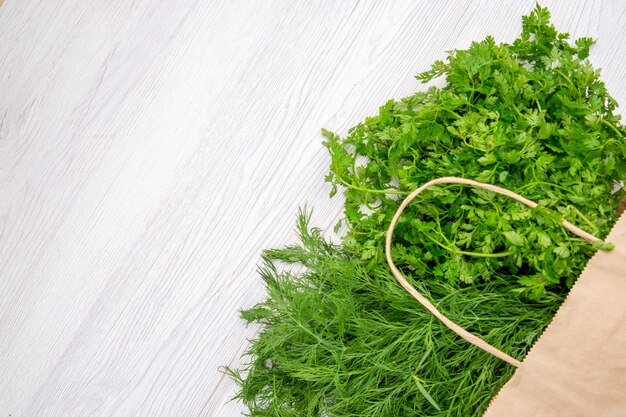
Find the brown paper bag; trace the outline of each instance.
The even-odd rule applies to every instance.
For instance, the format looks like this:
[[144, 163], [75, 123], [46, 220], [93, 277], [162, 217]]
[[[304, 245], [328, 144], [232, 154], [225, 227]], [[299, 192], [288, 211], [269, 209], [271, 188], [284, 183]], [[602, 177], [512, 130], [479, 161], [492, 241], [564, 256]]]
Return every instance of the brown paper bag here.
[[484, 416], [489, 417], [583, 417], [626, 417], [626, 218], [623, 214], [606, 240], [616, 246], [611, 252], [597, 252], [589, 262], [551, 323], [528, 354], [512, 378], [492, 401]]
[[[599, 251], [592, 257], [553, 320], [523, 361], [519, 361], [485, 342], [448, 319], [407, 281], [393, 262], [391, 252], [393, 230], [404, 209], [423, 190], [437, 184], [462, 184], [482, 188], [514, 198], [521, 203], [534, 208], [537, 204], [506, 189], [462, 178], [444, 177], [428, 182], [414, 191], [402, 202], [390, 224], [386, 238], [386, 257], [393, 275], [410, 294], [445, 325], [469, 342], [518, 368], [512, 378], [493, 399], [483, 417], [626, 417], [626, 214], [620, 218], [607, 238], [615, 247], [611, 252]], [[596, 237], [563, 220], [562, 225], [571, 232], [592, 242], [599, 241]]]

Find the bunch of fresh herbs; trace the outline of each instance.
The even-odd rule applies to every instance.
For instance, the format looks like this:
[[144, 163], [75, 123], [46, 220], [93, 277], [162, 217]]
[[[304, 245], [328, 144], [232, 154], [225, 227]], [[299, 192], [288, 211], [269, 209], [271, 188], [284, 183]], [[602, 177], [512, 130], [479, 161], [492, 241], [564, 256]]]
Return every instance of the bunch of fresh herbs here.
[[447, 85], [443, 88], [433, 87], [398, 101], [390, 101], [380, 108], [380, 114], [354, 127], [344, 140], [327, 130], [325, 144], [332, 156], [331, 171], [327, 178], [333, 185], [346, 187], [345, 219], [349, 227], [345, 241], [347, 249], [376, 265], [383, 262], [384, 233], [398, 205], [397, 200], [427, 181], [443, 176], [457, 176], [502, 186], [539, 203], [545, 210], [531, 210], [510, 199], [486, 191], [453, 185], [425, 192], [405, 212], [395, 234], [395, 260], [420, 278], [469, 283], [505, 274], [518, 281], [520, 291], [537, 300], [550, 290], [558, 291], [571, 286], [591, 253], [586, 241], [564, 231], [555, 220], [563, 217], [596, 235], [605, 236], [616, 219], [615, 208], [624, 192], [612, 193], [616, 182], [626, 175], [624, 129], [614, 111], [617, 105], [587, 58], [592, 39], [580, 38], [571, 46], [566, 33], [558, 33], [550, 23], [548, 10], [538, 6], [529, 16], [523, 17], [523, 33], [511, 44], [496, 44], [491, 37], [472, 43], [469, 49], [451, 51], [446, 61], [435, 61], [431, 70], [418, 75], [417, 79], [427, 82], [436, 77], [445, 75]]
[[[479, 416], [491, 397], [515, 371], [511, 366], [466, 342], [450, 331], [421, 306], [397, 283], [385, 264], [369, 267], [342, 249], [324, 240], [317, 229], [310, 229], [306, 215], [301, 215], [299, 229], [300, 245], [265, 252], [265, 263], [260, 270], [268, 293], [267, 301], [241, 313], [245, 320], [262, 324], [263, 329], [248, 349], [252, 359], [242, 373], [228, 370], [241, 387], [238, 396], [249, 408], [251, 416], [293, 417], [420, 416]], [[495, 276], [490, 282], [467, 286], [452, 285], [446, 281], [415, 281], [414, 286], [437, 303], [438, 308], [459, 324], [515, 357], [522, 357], [552, 317], [561, 300], [560, 296], [552, 295], [541, 303], [528, 302], [510, 291], [510, 281]], [[296, 273], [276, 265], [300, 264], [306, 268], [304, 272]]]
[[523, 21], [523, 33], [511, 44], [497, 44], [490, 38], [472, 44], [468, 50], [452, 51], [445, 62], [439, 61], [417, 78], [425, 82], [445, 74], [446, 84], [382, 106], [379, 114], [354, 127], [345, 139], [324, 130], [332, 160], [329, 182], [344, 189], [347, 232], [342, 245], [331, 244], [309, 225], [306, 213], [299, 216], [300, 244], [266, 252], [261, 270], [269, 298], [241, 314], [245, 320], [263, 325], [248, 352], [251, 361], [240, 371], [227, 370], [241, 387], [237, 397], [249, 407], [251, 416], [335, 417], [362, 416], [479, 416], [514, 368], [462, 340], [430, 315], [394, 280], [383, 257], [384, 235], [400, 198], [427, 181], [443, 176], [460, 176], [503, 186], [538, 202], [542, 208], [533, 210], [491, 192], [454, 185], [429, 189], [407, 208], [394, 234], [393, 257], [413, 285], [453, 321], [520, 360], [542, 332], [596, 247], [564, 231], [558, 223], [561, 216], [604, 238], [616, 218], [615, 209], [624, 192], [612, 192], [625, 173], [626, 148], [615, 102], [586, 58], [592, 41], [584, 37], [572, 44], [550, 24], [548, 10], [538, 6]]

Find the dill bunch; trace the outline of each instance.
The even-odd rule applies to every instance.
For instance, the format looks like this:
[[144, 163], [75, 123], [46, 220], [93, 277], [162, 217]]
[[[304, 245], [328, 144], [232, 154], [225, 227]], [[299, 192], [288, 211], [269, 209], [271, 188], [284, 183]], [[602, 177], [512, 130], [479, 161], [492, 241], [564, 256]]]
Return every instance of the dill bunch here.
[[[417, 416], [480, 416], [490, 399], [511, 376], [514, 368], [459, 338], [419, 305], [395, 280], [384, 264], [371, 269], [359, 258], [324, 240], [318, 229], [310, 227], [308, 216], [300, 213], [298, 228], [300, 244], [277, 250], [266, 250], [260, 273], [267, 287], [268, 299], [241, 313], [244, 319], [264, 326], [247, 351], [251, 361], [241, 370], [226, 370], [241, 387], [236, 397], [249, 407], [250, 416], [296, 417]], [[488, 282], [463, 287], [443, 281], [413, 281], [413, 285], [451, 319], [512, 356], [522, 358], [548, 324], [563, 296], [553, 295], [541, 302], [529, 302], [510, 291], [511, 283], [501, 277]], [[289, 265], [305, 266], [299, 273]]]

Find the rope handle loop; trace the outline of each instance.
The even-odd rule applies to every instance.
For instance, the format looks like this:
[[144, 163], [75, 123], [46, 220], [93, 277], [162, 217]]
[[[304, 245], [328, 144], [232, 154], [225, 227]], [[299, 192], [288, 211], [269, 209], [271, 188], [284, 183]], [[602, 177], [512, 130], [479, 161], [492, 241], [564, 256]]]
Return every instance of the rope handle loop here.
[[[421, 192], [434, 185], [441, 184], [463, 184], [491, 191], [512, 198], [529, 207], [536, 208], [539, 204], [511, 191], [500, 187], [468, 179], [455, 177], [441, 177], [424, 184], [412, 192], [404, 199], [393, 217], [386, 234], [385, 250], [386, 258], [392, 273], [405, 290], [411, 294], [417, 301], [451, 330], [470, 343], [491, 354], [516, 367], [520, 366], [521, 362], [496, 348], [463, 328], [443, 315], [429, 300], [416, 290], [405, 278], [393, 262], [391, 254], [391, 248], [393, 232], [402, 213], [409, 203], [417, 197]], [[571, 232], [593, 243], [602, 240], [579, 228], [566, 220], [562, 220], [561, 225]]]

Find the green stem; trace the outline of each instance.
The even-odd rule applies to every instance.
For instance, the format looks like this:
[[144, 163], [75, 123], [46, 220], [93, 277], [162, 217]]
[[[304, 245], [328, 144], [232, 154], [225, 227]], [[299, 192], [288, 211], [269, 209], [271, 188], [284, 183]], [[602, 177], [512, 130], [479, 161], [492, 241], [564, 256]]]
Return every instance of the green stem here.
[[504, 257], [512, 255], [514, 252], [489, 253], [469, 252], [460, 250], [446, 246], [431, 237], [427, 234], [424, 235], [434, 243], [451, 253], [456, 254], [475, 257], [495, 258], [496, 257]]
[[489, 258], [512, 256], [515, 253], [511, 251], [498, 253], [489, 253], [469, 252], [457, 250], [455, 254], [467, 255], [465, 256], [482, 257]]
[[435, 215], [436, 217], [436, 223], [438, 231], [438, 233], [446, 242], [446, 243], [450, 245], [451, 244], [443, 232], [441, 228], [440, 219], [439, 220], [439, 215], [436, 211]]
[[440, 108], [454, 116], [457, 119], [461, 119], [462, 117], [460, 115], [453, 111], [449, 109], [447, 109], [443, 107], [437, 107]]
[[610, 128], [620, 136], [618, 137], [623, 137], [623, 134], [611, 123], [604, 119], [600, 119], [602, 123], [603, 123]]
[[512, 107], [518, 115], [518, 116], [522, 117], [522, 113], [520, 111], [514, 103], [510, 103]]
[[599, 231], [598, 230], [595, 224], [589, 220], [586, 216], [575, 207], [573, 206], [569, 206], [583, 221], [593, 229], [594, 233], [596, 233]]
[[340, 177], [336, 175], [336, 178], [345, 186], [349, 188], [364, 192], [372, 193], [377, 194], [387, 194], [404, 195], [408, 195], [408, 192], [397, 190], [383, 190], [369, 189], [361, 187], [356, 186], [347, 182]]
[[579, 94], [580, 95], [577, 88], [576, 87], [570, 79], [570, 78], [557, 69], [555, 67], [554, 71], [558, 74], [562, 76], [569, 84], [572, 89], [577, 91]]
[[546, 185], [555, 187], [565, 191], [570, 191], [568, 188], [555, 184], [547, 182], [539, 181], [536, 181], [529, 183], [515, 190], [516, 193], [520, 193], [519, 192], [533, 186], [538, 185]]

